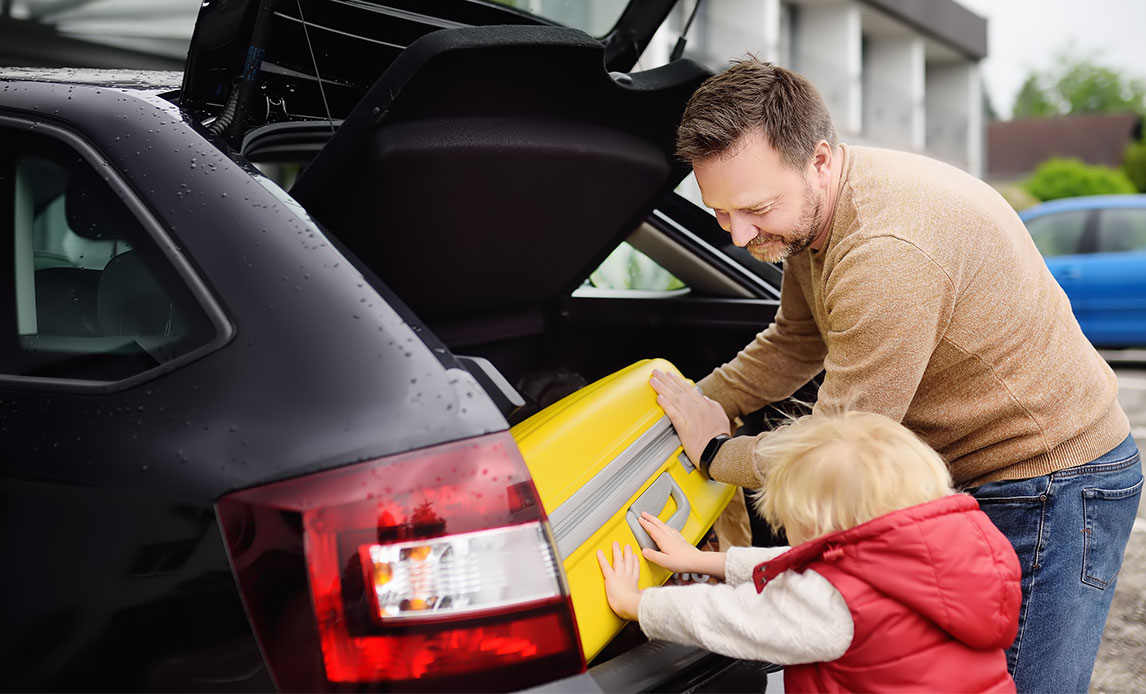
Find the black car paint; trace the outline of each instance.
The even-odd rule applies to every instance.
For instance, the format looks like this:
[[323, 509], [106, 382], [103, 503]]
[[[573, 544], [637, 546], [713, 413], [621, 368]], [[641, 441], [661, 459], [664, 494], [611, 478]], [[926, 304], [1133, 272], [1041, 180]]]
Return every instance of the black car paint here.
[[[105, 158], [107, 175], [139, 203], [187, 258], [227, 317], [235, 335], [223, 346], [191, 362], [127, 388], [94, 394], [51, 383], [11, 388], [0, 378], [0, 446], [5, 458], [0, 490], [0, 542], [8, 565], [0, 584], [7, 596], [0, 659], [6, 689], [109, 689], [214, 688], [220, 682], [263, 689], [268, 684], [229, 569], [213, 507], [220, 495], [252, 485], [503, 429], [506, 421], [468, 374], [409, 316], [399, 315], [396, 298], [384, 295], [321, 234], [252, 178], [252, 169], [228, 158], [173, 106], [150, 92], [106, 86], [7, 81], [1, 114], [23, 120], [29, 128], [62, 128], [76, 134]], [[184, 667], [190, 654], [199, 664], [191, 674]]]

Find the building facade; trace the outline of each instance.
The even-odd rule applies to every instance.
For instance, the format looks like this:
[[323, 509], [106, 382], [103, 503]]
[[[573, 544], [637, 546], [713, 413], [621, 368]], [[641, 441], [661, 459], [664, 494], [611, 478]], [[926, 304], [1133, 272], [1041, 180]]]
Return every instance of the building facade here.
[[691, 12], [697, 13], [688, 31], [685, 55], [717, 71], [748, 52], [806, 75], [823, 94], [843, 141], [913, 151], [944, 160], [981, 177], [984, 171], [984, 114], [979, 61], [987, 55], [987, 21], [951, 0], [702, 0], [684, 0], [641, 59], [640, 67], [647, 68], [666, 62]]

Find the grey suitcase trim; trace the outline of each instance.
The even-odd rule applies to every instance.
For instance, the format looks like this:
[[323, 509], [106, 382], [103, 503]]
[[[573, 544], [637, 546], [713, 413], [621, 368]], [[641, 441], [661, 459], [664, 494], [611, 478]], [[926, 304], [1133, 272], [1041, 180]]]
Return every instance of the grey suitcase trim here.
[[681, 444], [679, 438], [667, 417], [663, 417], [607, 465], [587, 483], [548, 515], [550, 525], [557, 543], [558, 552], [563, 559], [577, 549], [608, 521], [615, 516]]

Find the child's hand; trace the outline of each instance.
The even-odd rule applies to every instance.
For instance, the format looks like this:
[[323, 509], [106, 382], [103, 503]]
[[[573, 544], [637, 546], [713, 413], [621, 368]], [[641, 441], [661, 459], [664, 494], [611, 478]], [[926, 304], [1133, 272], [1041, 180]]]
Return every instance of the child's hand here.
[[715, 552], [705, 552], [697, 548], [687, 541], [680, 532], [670, 527], [655, 516], [643, 511], [638, 521], [656, 544], [660, 551], [645, 547], [641, 553], [648, 560], [673, 572], [692, 572], [710, 575], [720, 579], [724, 578], [724, 554]]
[[613, 565], [611, 566], [602, 551], [597, 550], [597, 558], [603, 574], [607, 599], [610, 606], [620, 617], [629, 620], [637, 620], [641, 592], [638, 587], [640, 570], [640, 560], [634, 555], [630, 546], [626, 545], [622, 553], [619, 543], [613, 542]]
[[649, 548], [642, 549], [642, 554], [647, 559], [673, 572], [691, 572], [698, 568], [702, 554], [700, 550], [687, 541], [679, 531], [670, 527], [655, 516], [643, 511], [638, 521], [657, 545], [660, 551]]

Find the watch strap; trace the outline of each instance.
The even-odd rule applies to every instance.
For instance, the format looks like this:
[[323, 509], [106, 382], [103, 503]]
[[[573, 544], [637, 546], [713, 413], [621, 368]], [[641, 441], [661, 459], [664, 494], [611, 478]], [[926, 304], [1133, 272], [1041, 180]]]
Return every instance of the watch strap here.
[[705, 476], [711, 479], [709, 470], [712, 462], [715, 458], [720, 448], [725, 442], [731, 438], [729, 435], [720, 434], [711, 438], [705, 447], [698, 462], [698, 467]]

